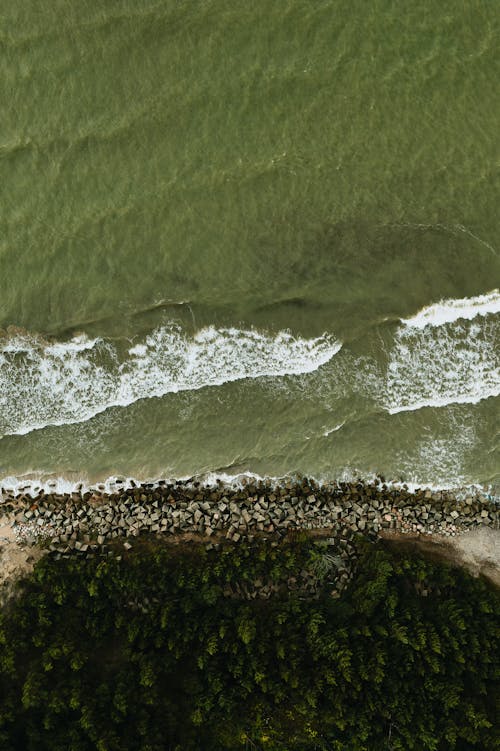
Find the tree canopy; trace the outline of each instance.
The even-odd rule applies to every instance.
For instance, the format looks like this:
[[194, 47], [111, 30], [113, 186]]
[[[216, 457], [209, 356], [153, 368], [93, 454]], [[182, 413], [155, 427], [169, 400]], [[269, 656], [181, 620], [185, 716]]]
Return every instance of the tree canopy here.
[[317, 597], [279, 586], [270, 599], [237, 597], [227, 585], [262, 580], [276, 583], [308, 567], [317, 571], [317, 548], [309, 541], [271, 546], [267, 543], [231, 545], [219, 551], [200, 546], [143, 545], [122, 558], [41, 560], [16, 597], [0, 615], [0, 747], [6, 751], [129, 751], [216, 751], [241, 749], [355, 751], [442, 751], [450, 749], [491, 751], [500, 748], [495, 720], [499, 696], [498, 636], [500, 601], [498, 592], [462, 571], [370, 544], [364, 547], [354, 579], [339, 598], [332, 597], [326, 566]]

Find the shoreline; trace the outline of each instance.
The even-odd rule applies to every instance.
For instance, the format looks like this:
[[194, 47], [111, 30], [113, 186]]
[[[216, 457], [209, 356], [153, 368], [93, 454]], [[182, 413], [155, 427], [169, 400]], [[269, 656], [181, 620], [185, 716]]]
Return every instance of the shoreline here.
[[[28, 572], [40, 555], [47, 553], [57, 559], [76, 555], [82, 557], [108, 557], [125, 555], [145, 538], [174, 542], [198, 541], [211, 549], [226, 544], [265, 539], [275, 544], [301, 531], [325, 541], [330, 554], [340, 559], [338, 592], [352, 577], [356, 561], [356, 541], [364, 539], [371, 542], [382, 540], [415, 546], [426, 554], [438, 554], [443, 560], [465, 566], [475, 575], [484, 574], [496, 584], [500, 585], [500, 506], [481, 495], [458, 497], [449, 491], [425, 489], [412, 492], [406, 487], [395, 488], [378, 479], [374, 483], [338, 482], [322, 485], [310, 479], [286, 480], [278, 484], [271, 481], [244, 477], [239, 485], [227, 485], [221, 480], [209, 485], [188, 481], [130, 484], [110, 493], [99, 489], [66, 493], [46, 493], [42, 490], [35, 496], [3, 490], [0, 496], [0, 582], [6, 583]], [[473, 543], [478, 534], [486, 545]], [[461, 543], [468, 538], [472, 553]]]
[[[233, 475], [226, 472], [206, 471], [190, 476], [172, 477], [162, 476], [155, 478], [139, 479], [135, 476], [117, 475], [91, 480], [74, 473], [64, 476], [53, 473], [36, 473], [18, 476], [5, 476], [0, 479], [0, 506], [6, 500], [23, 495], [35, 498], [43, 491], [44, 495], [55, 494], [60, 496], [90, 493], [110, 495], [138, 487], [151, 489], [167, 485], [186, 485], [217, 486], [221, 484], [230, 489], [240, 489], [249, 484], [268, 487], [286, 486], [288, 483], [299, 484], [308, 477], [299, 472], [277, 476], [265, 476], [246, 470]], [[457, 498], [474, 497], [481, 497], [500, 504], [500, 486], [487, 486], [480, 483], [461, 484], [457, 482], [446, 484], [386, 479], [381, 474], [370, 474], [361, 476], [346, 472], [336, 479], [308, 476], [313, 484], [334, 490], [340, 484], [386, 485], [388, 489], [415, 494], [429, 490], [433, 493], [447, 493]]]

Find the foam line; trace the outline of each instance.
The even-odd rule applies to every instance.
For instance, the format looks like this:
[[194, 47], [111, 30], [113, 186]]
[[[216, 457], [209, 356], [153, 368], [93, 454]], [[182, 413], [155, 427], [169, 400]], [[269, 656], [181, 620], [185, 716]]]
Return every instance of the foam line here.
[[484, 316], [500, 312], [500, 291], [496, 289], [489, 293], [469, 298], [447, 299], [423, 308], [414, 317], [402, 319], [402, 323], [411, 328], [422, 329], [427, 326], [439, 326], [462, 319], [471, 320], [478, 316]]
[[128, 405], [140, 399], [162, 396], [166, 394], [218, 385], [241, 379], [309, 373], [331, 360], [341, 347], [341, 342], [328, 335], [307, 339], [282, 331], [274, 335], [255, 330], [207, 327], [189, 336], [177, 325], [159, 327], [140, 342], [131, 347], [125, 357], [120, 357], [114, 344], [102, 339], [90, 339], [82, 335], [69, 341], [50, 344], [27, 334], [17, 334], [0, 345], [0, 434], [24, 434], [49, 425], [60, 425], [85, 421], [110, 407]]
[[[35, 498], [42, 489], [44, 493], [65, 494], [99, 491], [105, 495], [133, 487], [140, 487], [143, 482], [154, 487], [162, 483], [174, 484], [177, 479], [187, 483], [198, 482], [205, 486], [216, 486], [219, 482], [224, 487], [241, 487], [250, 482], [268, 482], [271, 487], [282, 486], [288, 481], [295, 482], [300, 480], [300, 475], [292, 473], [279, 476], [262, 476], [249, 470], [233, 475], [222, 472], [210, 471], [191, 477], [152, 479], [140, 479], [128, 477], [112, 476], [100, 481], [91, 482], [84, 478], [78, 481], [59, 476], [50, 480], [45, 476], [17, 477], [11, 476], [0, 479], [0, 501], [5, 500], [11, 495], [16, 496], [20, 494]], [[442, 490], [452, 491], [457, 498], [470, 494], [487, 497], [494, 502], [500, 503], [500, 497], [492, 495], [492, 488], [476, 484], [465, 484], [460, 480], [454, 483], [435, 484], [424, 481], [420, 482], [416, 479], [406, 482], [387, 479], [385, 484], [390, 488], [399, 489], [404, 487], [413, 493], [420, 489], [428, 489], [434, 492]], [[356, 482], [360, 480], [369, 486], [379, 480], [376, 474], [347, 468], [335, 478], [340, 482]], [[310, 473], [308, 477], [320, 485], [328, 485], [336, 481], [328, 477], [313, 477]]]

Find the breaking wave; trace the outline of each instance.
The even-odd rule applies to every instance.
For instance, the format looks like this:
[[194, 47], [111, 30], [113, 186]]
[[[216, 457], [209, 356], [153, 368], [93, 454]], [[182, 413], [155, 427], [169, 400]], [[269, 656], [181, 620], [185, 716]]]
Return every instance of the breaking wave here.
[[408, 327], [422, 329], [428, 326], [439, 326], [461, 319], [471, 320], [478, 316], [483, 316], [500, 312], [500, 291], [496, 289], [489, 293], [469, 298], [441, 300], [440, 302], [425, 307], [414, 316], [407, 319], [403, 319], [403, 323]]
[[189, 336], [177, 325], [159, 327], [122, 356], [112, 342], [100, 338], [91, 339], [81, 335], [67, 342], [48, 343], [26, 333], [19, 333], [7, 339], [0, 347], [0, 434], [24, 434], [49, 425], [59, 425], [84, 421], [112, 406], [126, 406], [140, 399], [222, 384], [240, 379], [301, 374], [311, 372], [330, 360], [341, 348], [341, 342], [330, 336], [307, 339], [296, 337], [284, 330], [273, 336], [256, 330], [207, 327]]
[[[330, 335], [306, 339], [282, 330], [275, 335], [252, 329], [206, 327], [189, 336], [179, 325], [160, 326], [132, 346], [82, 335], [65, 342], [50, 343], [25, 332], [12, 333], [0, 343], [0, 434], [24, 434], [36, 429], [85, 421], [111, 407], [129, 405], [141, 399], [215, 386], [238, 380], [312, 373], [333, 359], [342, 347], [342, 343]], [[348, 354], [337, 359], [315, 384], [311, 397], [317, 398], [322, 385], [342, 384], [346, 399], [357, 394], [370, 396], [378, 406], [391, 414], [459, 403], [474, 403], [500, 394], [500, 293], [496, 290], [478, 297], [447, 300], [428, 306], [412, 317], [401, 321], [394, 333], [384, 364], [377, 358], [366, 356], [367, 368], [350, 362]]]
[[500, 294], [496, 291], [476, 297], [443, 301], [425, 308], [412, 318], [404, 320], [396, 333], [394, 344], [389, 354], [386, 378], [384, 406], [390, 414], [425, 407], [440, 407], [455, 403], [474, 403], [500, 394], [500, 320], [494, 314], [500, 311]]

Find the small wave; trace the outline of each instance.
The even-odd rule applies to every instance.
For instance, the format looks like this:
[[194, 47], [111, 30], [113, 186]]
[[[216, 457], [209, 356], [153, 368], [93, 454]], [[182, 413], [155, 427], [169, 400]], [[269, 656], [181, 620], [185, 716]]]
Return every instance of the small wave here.
[[140, 399], [162, 396], [166, 394], [218, 385], [241, 379], [310, 373], [333, 358], [342, 346], [339, 341], [328, 335], [310, 339], [301, 338], [284, 331], [272, 335], [255, 330], [207, 327], [190, 337], [177, 325], [168, 325], [156, 329], [142, 341], [129, 348], [124, 359], [120, 357], [115, 345], [102, 339], [90, 339], [81, 334], [70, 341], [50, 344], [25, 333], [7, 339], [0, 348], [0, 434], [24, 434], [49, 425], [60, 425], [84, 421], [113, 406], [126, 406]]
[[500, 312], [500, 291], [496, 289], [488, 293], [471, 298], [447, 299], [425, 307], [413, 317], [401, 320], [403, 324], [412, 328], [422, 329], [428, 326], [439, 326], [462, 319], [471, 320], [478, 316], [483, 316]]
[[331, 434], [338, 431], [344, 426], [346, 421], [344, 420], [338, 424], [333, 427], [325, 429], [323, 433], [322, 432], [323, 437], [327, 437]]

